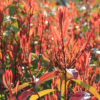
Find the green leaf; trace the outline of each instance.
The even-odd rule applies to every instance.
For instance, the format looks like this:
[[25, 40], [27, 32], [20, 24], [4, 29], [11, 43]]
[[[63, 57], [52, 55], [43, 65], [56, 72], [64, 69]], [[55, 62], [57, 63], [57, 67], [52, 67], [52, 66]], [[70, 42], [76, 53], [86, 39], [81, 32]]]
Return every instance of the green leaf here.
[[63, 95], [61, 95], [61, 100], [65, 100]]
[[100, 100], [100, 95], [95, 88], [87, 84], [86, 83], [79, 80], [73, 80], [75, 79], [71, 80], [78, 84], [82, 86], [86, 89], [92, 94], [99, 100]]
[[15, 5], [11, 5], [9, 8], [9, 14], [10, 16], [14, 16], [16, 7]]
[[77, 17], [74, 21], [76, 24], [81, 18], [81, 17]]
[[88, 25], [84, 25], [86, 26], [83, 26], [83, 31], [86, 32], [88, 28]]
[[49, 89], [41, 91], [36, 94], [32, 95], [29, 100], [37, 100], [37, 99], [50, 93], [56, 91], [53, 89]]

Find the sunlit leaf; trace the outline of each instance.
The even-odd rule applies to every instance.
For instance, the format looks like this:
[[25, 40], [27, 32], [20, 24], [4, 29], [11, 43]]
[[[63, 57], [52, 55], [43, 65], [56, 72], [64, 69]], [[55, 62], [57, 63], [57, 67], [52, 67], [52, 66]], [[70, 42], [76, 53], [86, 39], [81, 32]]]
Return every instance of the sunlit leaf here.
[[[73, 76], [71, 74], [67, 73], [66, 77], [67, 75], [67, 79], [73, 79]], [[61, 75], [59, 76], [61, 76], [63, 80], [65, 80], [65, 76], [63, 72], [59, 74]]]
[[[74, 69], [66, 69], [66, 73], [67, 79], [76, 79], [78, 75], [78, 71]], [[61, 72], [60, 75], [62, 78], [63, 79], [65, 80], [65, 77], [64, 72]]]
[[[29, 86], [29, 83], [25, 83], [21, 85], [18, 85], [17, 90], [18, 91], [22, 90], [23, 89], [28, 86]], [[12, 89], [12, 92], [13, 94], [16, 93], [16, 88]]]
[[[56, 84], [59, 92], [60, 90], [62, 95], [63, 93], [64, 95], [65, 89], [65, 80], [62, 80], [62, 83], [60, 79], [57, 79]], [[68, 80], [66, 83], [66, 89], [70, 81]], [[60, 88], [60, 83], [61, 85], [61, 91]]]
[[24, 6], [24, 5], [20, 3], [18, 3], [18, 7], [22, 8], [23, 10]]
[[[70, 81], [68, 80], [71, 79], [76, 79], [78, 75], [78, 71], [74, 69], [66, 69], [67, 74], [66, 75], [68, 81], [66, 83], [66, 89]], [[60, 91], [60, 83], [61, 85], [61, 94], [64, 94], [65, 88], [65, 77], [64, 72], [63, 74], [61, 71], [60, 76], [62, 79], [62, 83], [60, 79], [60, 78], [56, 80], [56, 84], [59, 91]]]
[[73, 80], [75, 79], [71, 80], [82, 86], [86, 89], [92, 94], [99, 100], [100, 100], [100, 95], [95, 88], [87, 84], [86, 83], [79, 80]]
[[46, 56], [42, 55], [43, 59], [49, 62], [50, 62], [50, 61]]
[[29, 100], [37, 100], [37, 99], [50, 93], [56, 91], [53, 89], [49, 89], [41, 91], [36, 94], [32, 95]]
[[52, 72], [42, 75], [39, 80], [37, 84], [38, 86], [40, 84], [53, 78], [56, 77], [56, 76], [58, 72], [59, 71], [56, 71]]

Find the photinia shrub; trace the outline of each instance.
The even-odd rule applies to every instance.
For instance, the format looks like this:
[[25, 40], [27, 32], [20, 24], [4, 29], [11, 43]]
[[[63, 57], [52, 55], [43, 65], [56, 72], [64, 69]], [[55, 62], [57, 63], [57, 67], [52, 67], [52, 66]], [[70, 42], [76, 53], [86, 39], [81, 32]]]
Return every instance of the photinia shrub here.
[[75, 3], [71, 1], [67, 2], [64, 7], [59, 0], [53, 1], [55, 0], [1, 0], [0, 5], [0, 99], [9, 100], [35, 100], [39, 99], [48, 100], [94, 100], [100, 100], [100, 41], [100, 23], [99, 12], [98, 8], [99, 0], [92, 0], [91, 2], [88, 0], [83, 0], [80, 2], [78, 1]]

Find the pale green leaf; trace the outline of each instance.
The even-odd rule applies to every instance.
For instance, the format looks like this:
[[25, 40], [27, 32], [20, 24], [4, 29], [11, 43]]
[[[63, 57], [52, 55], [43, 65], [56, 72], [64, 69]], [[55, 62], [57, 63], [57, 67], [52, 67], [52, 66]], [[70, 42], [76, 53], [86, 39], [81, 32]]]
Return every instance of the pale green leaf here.
[[37, 100], [37, 99], [50, 93], [56, 91], [53, 89], [49, 89], [41, 91], [36, 94], [32, 95], [29, 100]]
[[73, 80], [75, 79], [71, 80], [78, 84], [82, 86], [92, 94], [99, 100], [100, 100], [100, 95], [94, 87], [87, 84], [86, 83], [79, 80]]
[[[21, 85], [18, 85], [17, 91], [19, 91], [28, 86], [29, 86], [29, 83], [25, 83]], [[13, 94], [16, 93], [16, 88], [12, 89], [12, 92]]]

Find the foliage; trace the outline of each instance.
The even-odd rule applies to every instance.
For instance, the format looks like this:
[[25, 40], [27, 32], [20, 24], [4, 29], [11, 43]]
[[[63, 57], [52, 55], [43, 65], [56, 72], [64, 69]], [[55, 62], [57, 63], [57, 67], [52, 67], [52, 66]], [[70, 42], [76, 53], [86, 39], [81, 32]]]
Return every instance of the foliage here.
[[4, 98], [8, 100], [33, 100], [42, 98], [45, 100], [81, 100], [76, 96], [79, 95], [81, 99], [87, 96], [84, 94], [89, 94], [89, 98], [92, 100], [96, 100], [96, 99], [100, 100], [100, 31], [99, 4], [99, 0], [91, 0], [91, 2], [88, 0], [76, 0], [76, 2], [68, 1], [62, 5], [61, 4], [62, 0], [20, 0], [1, 0], [0, 5], [0, 99]]

